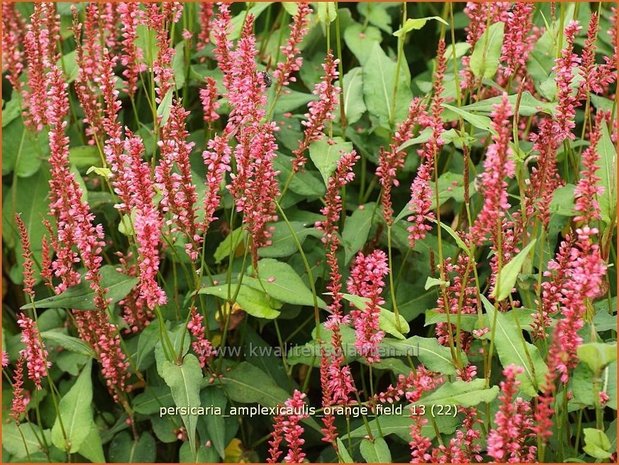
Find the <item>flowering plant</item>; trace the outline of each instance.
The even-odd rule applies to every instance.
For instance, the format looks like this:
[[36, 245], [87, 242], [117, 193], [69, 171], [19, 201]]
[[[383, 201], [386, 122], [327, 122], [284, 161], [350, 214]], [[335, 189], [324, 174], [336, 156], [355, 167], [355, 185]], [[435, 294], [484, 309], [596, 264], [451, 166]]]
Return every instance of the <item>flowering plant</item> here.
[[617, 10], [602, 3], [400, 3], [20, 3], [2, 2], [3, 298], [2, 336], [3, 402], [2, 444], [4, 461], [179, 462], [519, 462], [616, 461], [617, 358], [616, 343], [616, 143]]

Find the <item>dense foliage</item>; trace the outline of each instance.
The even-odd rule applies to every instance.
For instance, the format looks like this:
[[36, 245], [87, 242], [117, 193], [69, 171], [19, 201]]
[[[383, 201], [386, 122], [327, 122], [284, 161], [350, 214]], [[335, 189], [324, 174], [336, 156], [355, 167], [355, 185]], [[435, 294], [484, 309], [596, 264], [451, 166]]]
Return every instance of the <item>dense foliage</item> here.
[[305, 462], [512, 462], [615, 461], [617, 393], [616, 308], [616, 12], [606, 3], [237, 3], [233, 4], [167, 3], [3, 3], [2, 69], [3, 279], [3, 461], [184, 462]]

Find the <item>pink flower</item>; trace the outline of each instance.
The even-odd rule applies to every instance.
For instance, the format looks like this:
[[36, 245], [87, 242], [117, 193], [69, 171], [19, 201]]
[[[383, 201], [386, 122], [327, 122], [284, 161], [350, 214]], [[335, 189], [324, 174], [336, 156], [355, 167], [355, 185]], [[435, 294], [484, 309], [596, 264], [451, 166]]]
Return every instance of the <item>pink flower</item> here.
[[423, 108], [423, 100], [420, 98], [414, 98], [410, 104], [407, 117], [399, 126], [388, 149], [381, 148], [379, 154], [379, 162], [376, 172], [382, 187], [381, 199], [383, 211], [383, 215], [387, 224], [390, 225], [393, 223], [393, 211], [391, 199], [391, 189], [399, 185], [397, 178], [397, 171], [403, 168], [407, 153], [403, 150], [399, 150], [399, 147], [409, 139], [414, 128], [421, 116], [425, 116]]
[[32, 298], [34, 298], [34, 286], [36, 283], [34, 276], [34, 264], [30, 242], [27, 229], [20, 215], [16, 213], [15, 218], [20, 238], [22, 248], [23, 266], [23, 291]]
[[506, 18], [505, 25], [505, 33], [501, 53], [501, 59], [500, 75], [502, 79], [506, 80], [519, 74], [526, 74], [526, 65], [529, 54], [534, 44], [530, 32], [532, 28], [532, 20], [534, 9], [534, 4], [526, 2], [516, 2], [505, 14]]
[[575, 200], [575, 210], [579, 213], [573, 221], [588, 224], [601, 218], [600, 209], [597, 199], [604, 191], [604, 187], [600, 186], [600, 178], [597, 174], [599, 157], [597, 147], [601, 137], [602, 124], [606, 124], [607, 113], [599, 112], [596, 116], [595, 126], [589, 135], [589, 146], [582, 154], [582, 159], [583, 169], [579, 180], [574, 192]]
[[7, 352], [3, 350], [2, 353], [2, 367], [5, 368], [9, 365], [10, 361], [9, 362], [9, 357]]
[[176, 2], [164, 2], [161, 5], [154, 3], [148, 5], [146, 11], [146, 22], [147, 26], [156, 32], [156, 41], [158, 48], [158, 52], [153, 62], [152, 67], [154, 74], [156, 96], [155, 100], [159, 104], [165, 96], [174, 86], [174, 72], [172, 68], [172, 61], [175, 54], [175, 50], [172, 45], [168, 29], [170, 25], [175, 23], [179, 20], [182, 13], [183, 7], [182, 3]]
[[198, 34], [198, 38], [197, 49], [200, 50], [204, 48], [210, 41], [210, 35], [212, 27], [212, 22], [214, 6], [212, 3], [201, 3], [200, 6], [200, 18], [199, 16], [200, 31]]
[[496, 427], [488, 433], [488, 454], [498, 462], [508, 462], [513, 463], [526, 462], [531, 463], [536, 460], [537, 446], [527, 444], [535, 435], [534, 431], [535, 423], [531, 413], [532, 411], [530, 403], [519, 397], [513, 398], [517, 394], [520, 383], [514, 378], [524, 370], [516, 365], [509, 365], [504, 369], [503, 374], [506, 379], [500, 383], [501, 391], [499, 398], [499, 410], [495, 416]]
[[117, 9], [122, 29], [122, 41], [121, 39], [122, 52], [120, 56], [120, 63], [124, 66], [123, 75], [126, 80], [126, 91], [129, 96], [133, 96], [137, 90], [137, 84], [140, 72], [145, 71], [146, 67], [143, 61], [142, 51], [136, 44], [138, 26], [142, 20], [142, 10], [140, 10], [138, 3], [132, 2], [123, 2], [118, 4]]
[[578, 92], [574, 92], [572, 88], [572, 82], [574, 78], [573, 69], [579, 67], [581, 60], [573, 50], [575, 38], [581, 28], [577, 21], [570, 21], [565, 28], [564, 35], [565, 45], [559, 58], [557, 58], [553, 70], [556, 74], [555, 80], [557, 84], [557, 102], [558, 102], [554, 127], [555, 137], [557, 139], [556, 146], [558, 147], [564, 139], [573, 139], [574, 136], [571, 131], [576, 126], [574, 121], [576, 109], [579, 104], [579, 97]]
[[205, 87], [200, 89], [199, 93], [203, 111], [203, 118], [206, 123], [211, 123], [219, 119], [219, 115], [216, 113], [220, 105], [217, 99], [217, 93], [216, 82], [212, 77], [207, 77]]
[[338, 102], [338, 97], [341, 89], [333, 84], [338, 76], [337, 66], [339, 60], [335, 60], [331, 51], [329, 50], [326, 55], [325, 62], [322, 66], [324, 71], [324, 75], [319, 83], [315, 85], [313, 92], [314, 95], [318, 96], [318, 100], [311, 101], [308, 105], [309, 113], [306, 114], [307, 121], [301, 122], [305, 127], [304, 138], [298, 148], [293, 151], [295, 158], [293, 162], [293, 170], [297, 171], [303, 167], [307, 160], [304, 153], [309, 147], [311, 143], [320, 139], [326, 122], [334, 118], [333, 112]]
[[155, 181], [163, 196], [161, 202], [162, 212], [171, 214], [171, 219], [165, 223], [171, 227], [173, 233], [179, 231], [187, 237], [186, 251], [192, 260], [197, 259], [198, 247], [201, 238], [197, 233], [197, 224], [195, 207], [197, 202], [197, 195], [191, 172], [190, 155], [195, 144], [187, 141], [189, 134], [186, 129], [185, 122], [189, 112], [183, 108], [181, 102], [177, 101], [172, 106], [167, 123], [161, 129], [160, 140], [158, 144], [160, 148], [160, 161], [155, 170]]
[[58, 54], [55, 50], [59, 32], [58, 18], [55, 12], [55, 5], [51, 3], [35, 3], [31, 21], [27, 26], [24, 41], [24, 50], [27, 61], [29, 89], [24, 91], [24, 99], [28, 110], [25, 115], [27, 124], [38, 132], [48, 123], [46, 111], [48, 104], [47, 98], [48, 78], [48, 72], [51, 65], [55, 64]]
[[206, 182], [207, 188], [204, 199], [204, 208], [205, 212], [204, 219], [203, 230], [206, 231], [211, 223], [216, 219], [215, 212], [219, 206], [220, 200], [220, 187], [227, 171], [230, 171], [231, 150], [225, 137], [221, 135], [216, 135], [215, 138], [208, 142], [208, 149], [204, 151], [202, 155], [204, 163], [207, 169], [206, 178]]
[[501, 103], [494, 106], [492, 116], [495, 134], [492, 136], [493, 144], [489, 146], [484, 164], [484, 171], [482, 175], [481, 190], [484, 200], [482, 208], [471, 229], [472, 240], [478, 244], [482, 243], [486, 236], [490, 233], [494, 238], [498, 233], [502, 219], [509, 208], [506, 178], [512, 178], [515, 173], [515, 166], [513, 161], [509, 144], [511, 139], [511, 127], [509, 123], [511, 114], [511, 107], [506, 93], [503, 93]]
[[383, 279], [389, 272], [386, 254], [380, 250], [376, 250], [365, 257], [362, 253], [358, 254], [353, 265], [348, 282], [348, 292], [367, 299], [365, 307], [352, 310], [351, 314], [356, 333], [355, 346], [360, 354], [367, 359], [368, 363], [380, 362], [379, 345], [384, 336], [384, 332], [379, 329], [380, 306], [385, 302], [381, 297], [384, 285]]
[[434, 221], [435, 215], [431, 210], [432, 202], [432, 191], [430, 183], [433, 176], [435, 159], [439, 154], [443, 144], [441, 136], [444, 131], [444, 126], [441, 118], [443, 101], [442, 95], [444, 91], [443, 81], [446, 68], [445, 47], [445, 40], [439, 40], [437, 55], [437, 62], [433, 87], [433, 96], [431, 106], [431, 113], [423, 125], [430, 128], [432, 132], [430, 138], [418, 152], [422, 162], [415, 179], [411, 185], [411, 200], [409, 206], [412, 213], [407, 219], [411, 224], [408, 228], [408, 236], [410, 247], [413, 248], [418, 240], [422, 240], [432, 228], [427, 222]]
[[340, 242], [338, 234], [338, 224], [342, 210], [342, 199], [340, 193], [341, 188], [350, 182], [354, 179], [353, 167], [360, 157], [354, 151], [342, 156], [338, 162], [336, 170], [329, 179], [325, 196], [325, 206], [321, 209], [321, 213], [325, 216], [325, 220], [317, 222], [315, 226], [319, 230], [323, 232], [322, 242], [325, 244], [327, 252], [327, 263], [329, 267], [330, 281], [326, 288], [332, 293], [332, 302], [329, 306], [329, 310], [331, 314], [330, 319], [341, 319], [341, 276], [336, 255]]
[[142, 160], [143, 144], [140, 138], [130, 135], [125, 142], [126, 155], [122, 155], [123, 172], [129, 179], [129, 183], [132, 187], [132, 193], [129, 207], [134, 211], [133, 226], [135, 232], [138, 249], [139, 289], [139, 295], [146, 303], [151, 310], [157, 305], [163, 305], [167, 301], [165, 293], [157, 282], [157, 274], [159, 270], [159, 248], [161, 241], [161, 235], [162, 221], [161, 216], [153, 200], [155, 192], [149, 164]]
[[33, 320], [22, 313], [19, 316], [17, 322], [21, 330], [21, 339], [25, 347], [19, 354], [27, 361], [28, 376], [34, 383], [37, 389], [42, 389], [41, 380], [47, 376], [48, 369], [51, 365], [47, 358], [48, 353], [43, 344], [37, 325]]
[[[536, 432], [541, 441], [546, 441], [552, 434], [552, 417], [554, 413], [553, 405], [557, 379], [565, 385], [569, 380], [569, 373], [578, 363], [577, 350], [583, 341], [578, 332], [582, 329], [589, 299], [599, 296], [606, 268], [598, 245], [592, 242], [592, 237], [598, 233], [597, 229], [585, 226], [576, 230], [576, 235], [567, 237], [561, 246], [558, 258], [548, 263], [548, 270], [544, 275], [554, 277], [554, 286], [545, 286], [546, 298], [551, 291], [554, 295], [554, 305], [558, 306], [562, 316], [556, 324], [547, 358], [548, 369], [545, 382], [535, 410]], [[547, 321], [547, 315], [543, 315]]]
[[198, 356], [201, 368], [203, 368], [212, 360], [216, 353], [210, 341], [206, 338], [204, 325], [203, 322], [204, 318], [197, 310], [194, 306], [190, 309], [191, 314], [191, 318], [187, 325], [187, 329], [196, 340], [191, 344], [194, 351]]
[[285, 61], [278, 63], [277, 68], [273, 74], [278, 82], [278, 86], [286, 86], [291, 82], [295, 82], [296, 78], [291, 74], [297, 72], [301, 68], [303, 60], [299, 55], [300, 51], [298, 47], [308, 30], [309, 16], [313, 10], [305, 3], [297, 3], [297, 13], [295, 14], [289, 38], [286, 45], [282, 46], [281, 50]]
[[15, 422], [19, 424], [21, 418], [26, 412], [30, 400], [30, 396], [23, 388], [24, 376], [23, 369], [24, 361], [23, 356], [20, 356], [16, 364], [15, 370], [13, 374], [13, 396], [11, 405], [10, 416]]
[[11, 2], [6, 2], [2, 4], [2, 26], [3, 30], [2, 39], [2, 71], [8, 71], [7, 78], [16, 92], [20, 94], [22, 85], [19, 79], [24, 67], [24, 53], [20, 48], [24, 43], [24, 35], [25, 25], [15, 3]]
[[302, 437], [304, 429], [300, 424], [301, 421], [309, 417], [306, 411], [305, 394], [295, 389], [292, 397], [288, 399], [280, 409], [283, 412], [274, 417], [274, 431], [268, 445], [270, 445], [268, 463], [276, 463], [282, 453], [280, 447], [283, 440], [285, 440], [288, 446], [288, 450], [284, 460], [285, 463], [302, 463], [307, 455], [302, 451], [302, 447], [305, 441]]
[[226, 88], [230, 90], [232, 75], [232, 61], [231, 54], [232, 42], [228, 39], [231, 17], [228, 4], [224, 3], [218, 3], [219, 14], [212, 23], [212, 33], [215, 40], [215, 48], [214, 53], [219, 68], [223, 74], [223, 83]]

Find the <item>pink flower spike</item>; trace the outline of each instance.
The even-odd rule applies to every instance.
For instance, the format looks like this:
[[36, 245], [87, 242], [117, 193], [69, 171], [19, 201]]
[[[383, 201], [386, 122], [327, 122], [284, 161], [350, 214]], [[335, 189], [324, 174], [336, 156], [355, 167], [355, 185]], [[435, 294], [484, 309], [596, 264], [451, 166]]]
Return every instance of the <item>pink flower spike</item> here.
[[365, 257], [362, 253], [358, 254], [353, 265], [348, 282], [348, 289], [349, 293], [365, 298], [366, 304], [364, 309], [356, 308], [351, 313], [353, 323], [356, 333], [355, 346], [360, 354], [370, 363], [380, 362], [379, 345], [385, 334], [379, 327], [380, 306], [384, 303], [381, 294], [385, 284], [383, 280], [389, 271], [386, 254], [380, 250], [376, 250]]

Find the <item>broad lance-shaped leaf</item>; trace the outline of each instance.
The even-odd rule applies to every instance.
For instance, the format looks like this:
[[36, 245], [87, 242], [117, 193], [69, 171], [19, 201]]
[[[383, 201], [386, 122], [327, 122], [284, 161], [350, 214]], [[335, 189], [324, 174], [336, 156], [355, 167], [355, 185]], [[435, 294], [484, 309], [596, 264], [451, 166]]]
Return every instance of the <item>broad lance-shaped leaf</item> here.
[[[203, 377], [201, 368], [197, 358], [193, 354], [189, 354], [184, 357], [181, 365], [168, 361], [164, 361], [162, 367], [162, 376], [167, 385], [169, 386], [176, 406], [182, 408], [200, 407], [200, 385]], [[185, 426], [193, 455], [196, 456], [196, 450], [195, 437], [197, 421], [198, 416], [188, 413], [180, 415]]]
[[506, 264], [502, 268], [497, 277], [497, 285], [491, 295], [498, 302], [502, 301], [510, 295], [515, 284], [519, 273], [529, 253], [535, 244], [537, 239], [533, 239], [531, 242]]
[[325, 185], [327, 185], [329, 178], [336, 170], [338, 162], [343, 155], [352, 151], [353, 147], [351, 142], [346, 141], [340, 137], [334, 137], [329, 139], [325, 136], [317, 141], [312, 143], [309, 148], [309, 152], [310, 158], [323, 177]]
[[[400, 121], [404, 119], [408, 111], [408, 104], [412, 98], [412, 93], [410, 87], [410, 73], [409, 68], [405, 60], [401, 63], [398, 76], [396, 62], [390, 59], [382, 49], [379, 43], [373, 43], [367, 59], [363, 66], [363, 85], [364, 99], [370, 115], [377, 118], [380, 126], [388, 129], [394, 121]], [[397, 80], [397, 91], [394, 102], [393, 91], [396, 78]]]
[[[243, 403], [257, 403], [264, 406], [270, 407], [274, 407], [284, 402], [290, 397], [289, 393], [276, 384], [274, 380], [263, 371], [247, 362], [242, 362], [229, 371], [223, 371], [224, 375], [221, 381], [229, 399], [236, 402]], [[320, 431], [320, 427], [316, 421], [311, 417], [303, 421], [308, 425], [317, 431]]]
[[[405, 339], [405, 335], [411, 331], [408, 322], [400, 315], [397, 321], [395, 314], [389, 310], [380, 307], [379, 324], [380, 329], [393, 336], [399, 339]], [[345, 293], [341, 295], [349, 302], [359, 309], [364, 310], [367, 304], [368, 299], [360, 296]]]
[[367, 463], [391, 463], [391, 454], [388, 446], [385, 440], [381, 437], [377, 437], [372, 440], [368, 439], [363, 439], [360, 446], [360, 450], [361, 454]]
[[[86, 281], [82, 280], [80, 284], [69, 288], [61, 294], [37, 301], [33, 304], [27, 304], [21, 307], [21, 309], [37, 308], [37, 309], [48, 308], [61, 308], [77, 310], [95, 310], [94, 301], [94, 292]], [[125, 275], [117, 271], [113, 265], [106, 265], [101, 268], [101, 281], [103, 288], [107, 289], [106, 297], [111, 300], [112, 304], [122, 300], [138, 282], [138, 278]]]
[[527, 342], [524, 338], [521, 327], [517, 324], [515, 318], [511, 318], [502, 312], [498, 312], [485, 296], [482, 296], [482, 301], [487, 312], [488, 326], [491, 330], [485, 337], [490, 337], [494, 333], [494, 343], [500, 360], [503, 367], [513, 364], [521, 367], [525, 370], [516, 377], [521, 383], [521, 390], [531, 396], [536, 395], [538, 389], [544, 382], [547, 368], [536, 346]]
[[[225, 458], [226, 434], [226, 419], [221, 415], [206, 415], [204, 419], [209, 438], [212, 442], [214, 447], [221, 458]], [[206, 407], [210, 406], [219, 407], [224, 413], [227, 405], [227, 398], [222, 389], [218, 386], [210, 386], [200, 392], [201, 404]]]
[[[254, 289], [245, 284], [241, 284], [235, 303], [243, 310], [249, 314], [258, 318], [273, 319], [277, 318], [281, 313], [273, 307], [278, 303], [273, 301], [264, 292]], [[229, 293], [228, 284], [223, 285], [207, 287], [200, 289], [198, 293], [203, 294], [213, 295], [227, 301]], [[231, 286], [232, 297], [236, 291], [238, 284], [234, 283]]]
[[52, 428], [52, 443], [61, 450], [71, 453], [77, 452], [80, 448], [85, 439], [89, 436], [93, 424], [92, 407], [92, 388], [91, 371], [92, 363], [89, 361], [83, 369], [75, 383], [71, 388], [60, 400], [58, 408], [59, 414]]
[[359, 206], [346, 221], [342, 234], [342, 241], [345, 251], [345, 263], [348, 264], [355, 254], [362, 249], [367, 240], [371, 228], [375, 210], [376, 203], [370, 203]]
[[498, 69], [504, 36], [504, 23], [498, 22], [488, 27], [476, 43], [475, 47], [470, 59], [470, 69], [477, 78], [481, 78], [490, 79], [494, 77]]
[[[259, 278], [245, 277], [243, 283], [258, 291], [262, 290], [266, 291], [268, 295], [277, 300], [286, 303], [313, 307], [314, 303], [314, 297], [311, 291], [292, 267], [286, 263], [273, 259], [263, 259], [258, 262], [258, 274]], [[320, 297], [316, 297], [319, 308], [327, 308], [326, 304]]]
[[[413, 336], [403, 341], [399, 341], [388, 339], [383, 342], [388, 348], [396, 351], [396, 355], [414, 355], [430, 370], [450, 375], [456, 374], [456, 368], [449, 348], [442, 345], [434, 338], [425, 338], [418, 336]], [[460, 351], [460, 359], [464, 365], [468, 365], [468, 360], [464, 352]]]
[[476, 379], [470, 382], [458, 381], [443, 384], [436, 390], [421, 399], [418, 403], [428, 406], [437, 405], [453, 405], [465, 407], [470, 407], [475, 406], [481, 403], [488, 403], [495, 399], [499, 391], [499, 386], [494, 386], [486, 388], [484, 379]]
[[32, 455], [43, 451], [44, 443], [41, 443], [41, 437], [44, 437], [46, 443], [51, 442], [51, 434], [49, 429], [42, 430], [38, 425], [28, 422], [23, 422], [18, 425], [13, 422], [9, 422], [2, 425], [2, 446], [7, 452], [13, 456], [13, 459], [24, 459], [16, 461], [28, 461], [28, 454]]

